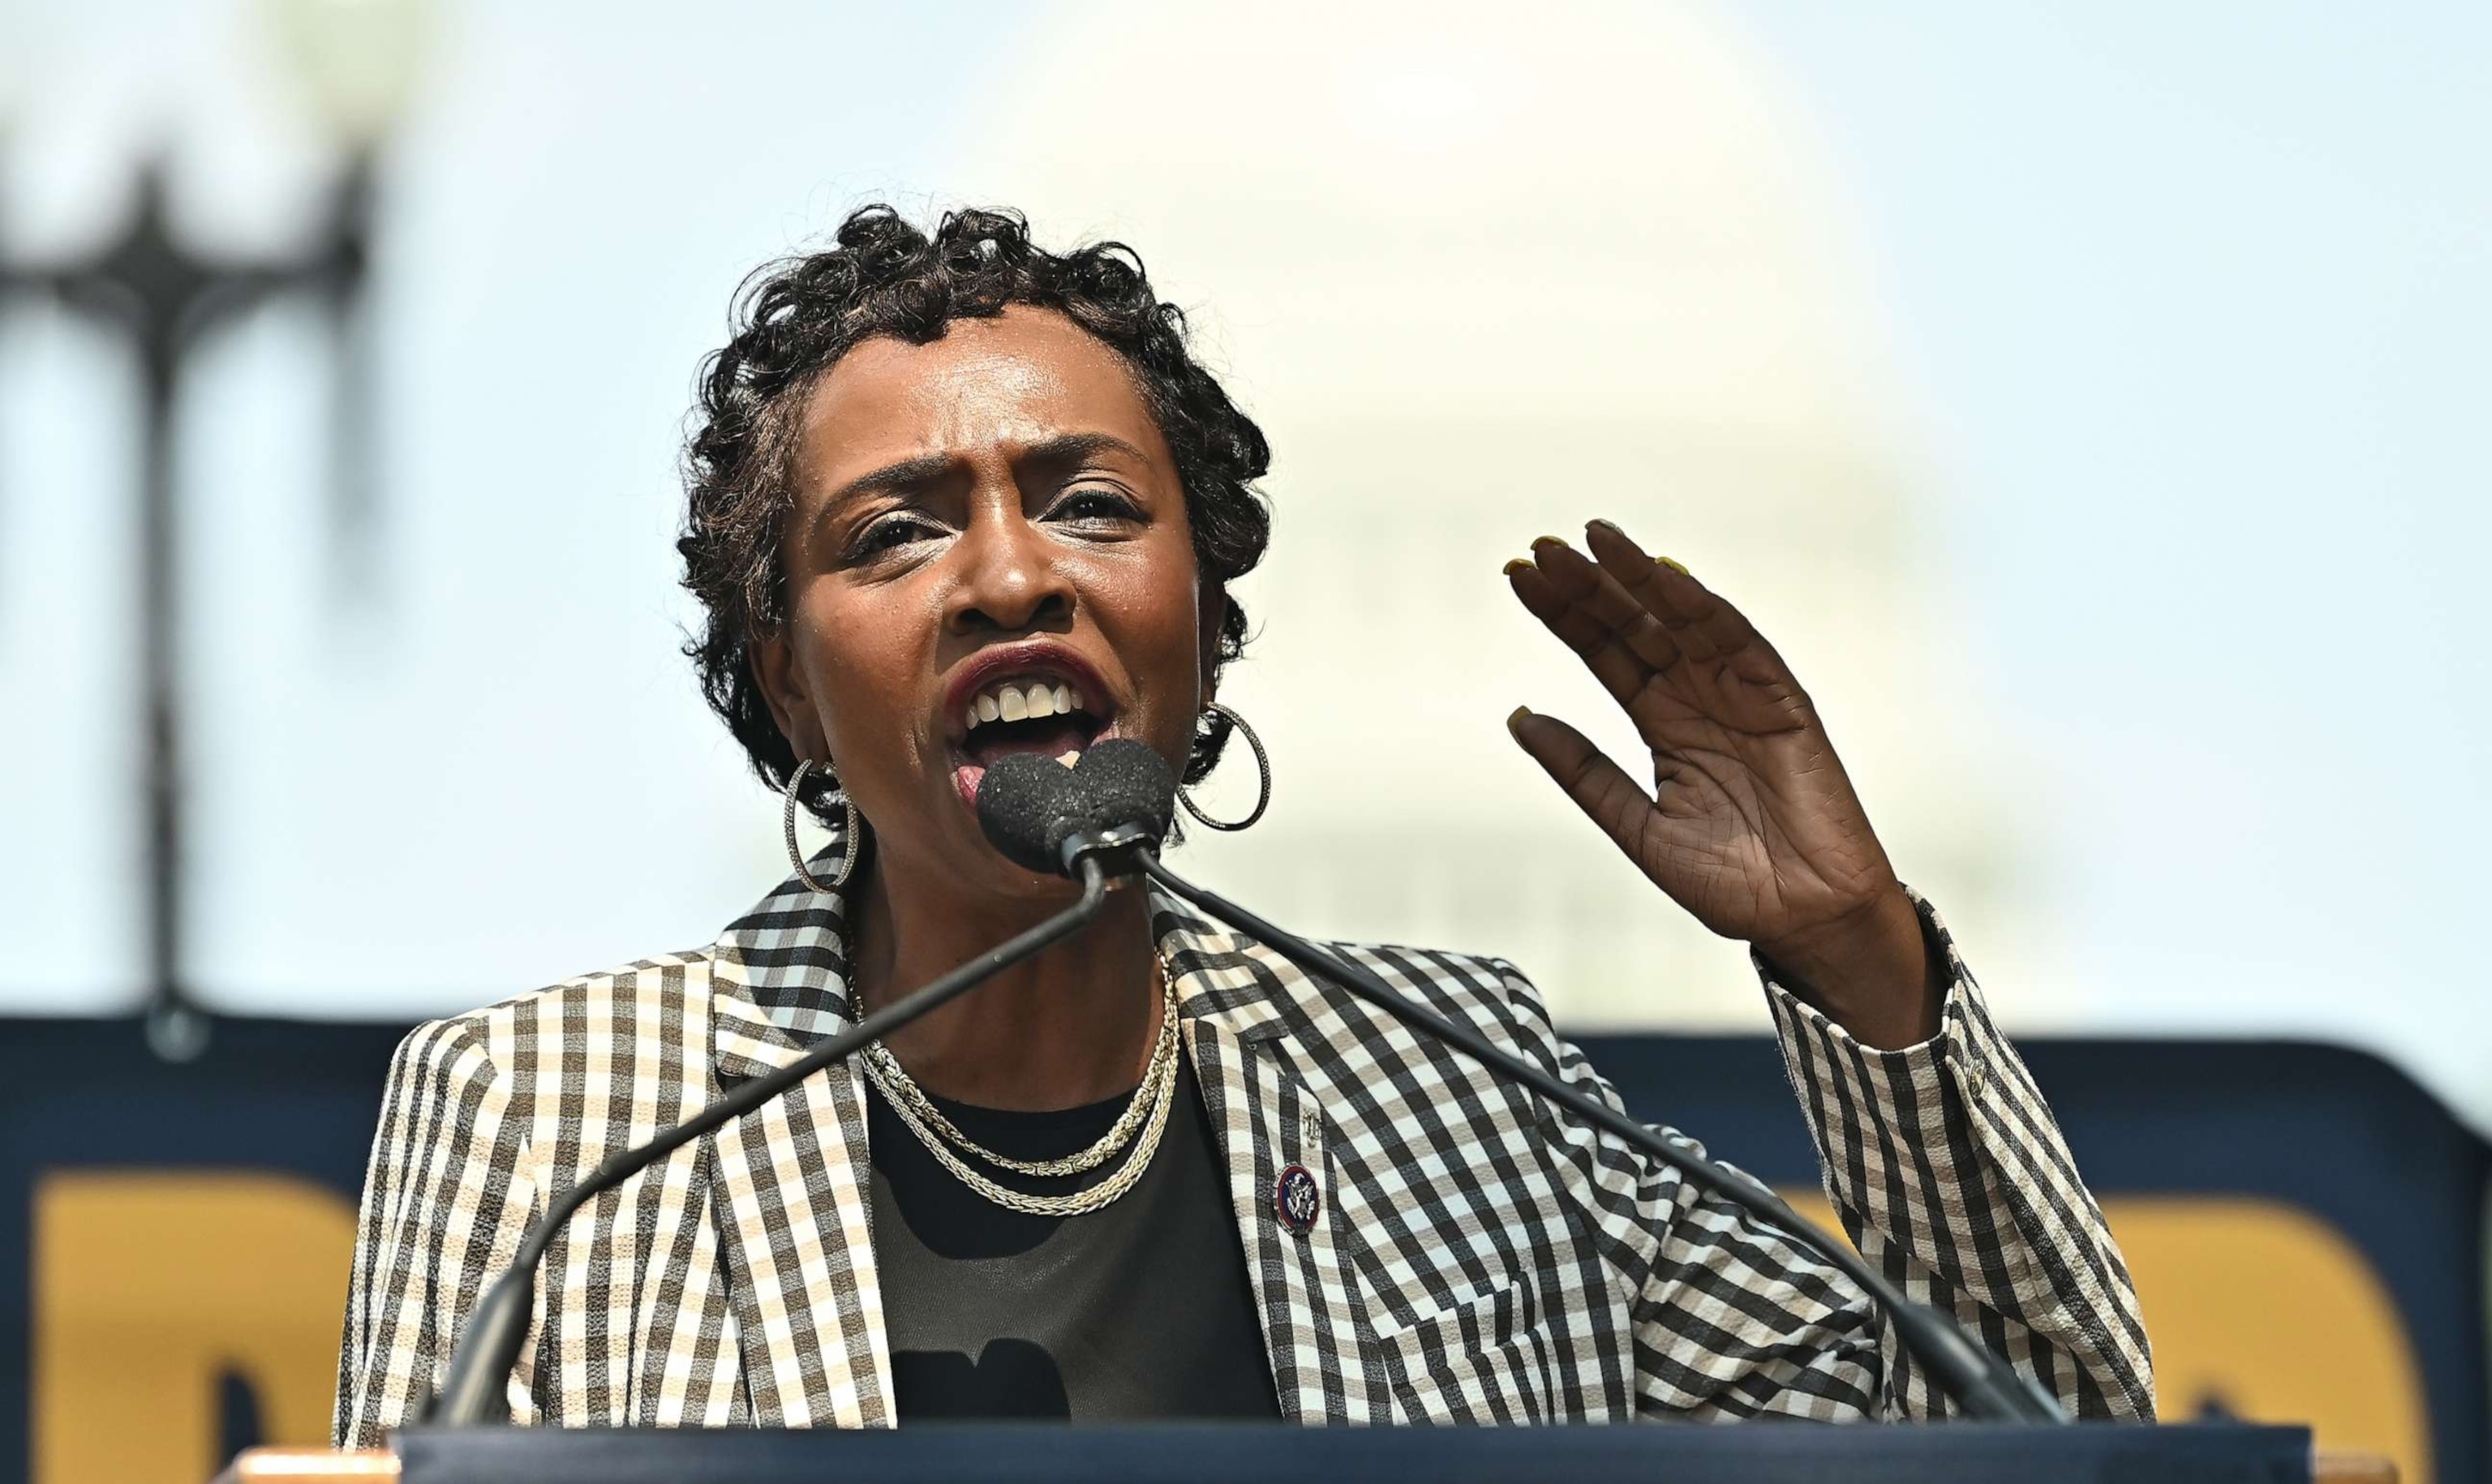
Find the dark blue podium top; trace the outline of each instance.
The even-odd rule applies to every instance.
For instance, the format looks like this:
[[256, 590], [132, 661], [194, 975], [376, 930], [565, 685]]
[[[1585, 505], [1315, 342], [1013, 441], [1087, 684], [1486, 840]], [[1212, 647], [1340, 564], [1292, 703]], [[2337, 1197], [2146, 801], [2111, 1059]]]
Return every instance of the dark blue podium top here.
[[1110, 1480], [1166, 1480], [1175, 1484], [1481, 1484], [1654, 1482], [1658, 1484], [2308, 1484], [2313, 1464], [2307, 1428], [2224, 1425], [2028, 1428], [1984, 1425], [1897, 1426], [1772, 1423], [1733, 1426], [1570, 1426], [1502, 1429], [1317, 1429], [1261, 1426], [1163, 1425], [1107, 1428], [1015, 1425], [915, 1426], [893, 1431], [409, 1430], [397, 1436], [404, 1484], [693, 1484], [708, 1479], [771, 1484], [838, 1480], [842, 1484], [1095, 1484]]

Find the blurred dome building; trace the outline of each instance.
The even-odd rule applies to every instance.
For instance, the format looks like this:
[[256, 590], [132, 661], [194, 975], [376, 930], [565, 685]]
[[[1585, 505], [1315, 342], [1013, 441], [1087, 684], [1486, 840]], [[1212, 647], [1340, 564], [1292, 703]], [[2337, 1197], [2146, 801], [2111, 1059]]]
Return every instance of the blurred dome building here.
[[[1742, 605], [1809, 684], [1904, 876], [1939, 900], [1991, 980], [2017, 982], [2004, 830], [1980, 801], [1981, 734], [1963, 671], [1910, 566], [1908, 480], [1833, 180], [1819, 167], [1762, 58], [1707, 12], [1653, 5], [1513, 8], [1437, 4], [1259, 7], [1255, 14], [1118, 0], [1044, 21], [963, 132], [943, 179], [957, 201], [1018, 206], [1051, 247], [1104, 235], [1137, 244], [1164, 293], [1189, 307], [1214, 364], [1273, 439], [1276, 537], [1268, 564], [1240, 588], [1260, 635], [1223, 690], [1270, 744], [1277, 783], [1270, 815], [1239, 836], [1194, 829], [1184, 863], [1263, 912], [1309, 932], [1498, 952], [1525, 966], [1571, 1025], [1756, 1026], [1756, 991], [1744, 960], [1663, 900], [1511, 743], [1501, 720], [1519, 703], [1569, 718], [1647, 780], [1631, 730], [1576, 661], [1512, 601], [1498, 568], [1542, 532], [1578, 538], [1583, 519], [1607, 514]], [[1242, 747], [1203, 794], [1216, 814], [1243, 814], [1255, 778]]]

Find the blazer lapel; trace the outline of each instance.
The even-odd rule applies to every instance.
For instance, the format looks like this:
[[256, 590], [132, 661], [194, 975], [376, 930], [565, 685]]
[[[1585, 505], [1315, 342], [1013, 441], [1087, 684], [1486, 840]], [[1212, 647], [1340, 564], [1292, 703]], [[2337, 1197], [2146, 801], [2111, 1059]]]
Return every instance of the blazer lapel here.
[[[856, 1074], [835, 1065], [715, 1135], [721, 1235], [753, 1420], [767, 1427], [878, 1426], [893, 1423], [888, 1345], [871, 1235], [866, 1104]], [[722, 1084], [786, 1066], [816, 1039], [851, 1024], [841, 932], [845, 903], [837, 893], [816, 893], [791, 878], [720, 938], [713, 985], [714, 1065]], [[834, 835], [816, 868], [836, 860], [843, 843]]]
[[1233, 1204], [1283, 1414], [1299, 1423], [1381, 1423], [1393, 1419], [1390, 1382], [1346, 1256], [1350, 1237], [1333, 1195], [1339, 1171], [1329, 1149], [1333, 1122], [1279, 1044], [1287, 1030], [1281, 1004], [1305, 980], [1288, 962], [1209, 923], [1154, 889], [1155, 925], [1164, 958], [1178, 979], [1179, 1012], [1229, 1174]]
[[[1381, 1423], [1393, 1418], [1391, 1382], [1350, 1264], [1332, 1144], [1339, 1126], [1289, 1053], [1290, 1020], [1283, 1007], [1312, 989], [1293, 966], [1154, 890], [1155, 931], [1176, 979], [1181, 1022], [1228, 1168], [1232, 1201], [1284, 1415], [1297, 1422]], [[855, 1072], [842, 1065], [828, 1069], [715, 1135], [721, 1241], [754, 1422], [765, 1426], [881, 1426], [894, 1422], [888, 1342], [871, 1234], [865, 1092]], [[816, 1039], [853, 1024], [844, 958], [844, 899], [808, 889], [791, 878], [718, 940], [711, 984], [715, 1068], [722, 1084], [789, 1064]], [[1310, 1218], [1300, 1181], [1294, 1213], [1281, 1206], [1285, 1174], [1303, 1170], [1317, 1199]], [[826, 868], [843, 847], [835, 835], [818, 858]]]

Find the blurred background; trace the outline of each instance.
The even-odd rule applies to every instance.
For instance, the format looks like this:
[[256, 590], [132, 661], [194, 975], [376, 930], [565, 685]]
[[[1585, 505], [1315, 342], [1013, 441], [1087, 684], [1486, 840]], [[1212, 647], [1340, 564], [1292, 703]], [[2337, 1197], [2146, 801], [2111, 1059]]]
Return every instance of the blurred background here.
[[[104, 1104], [205, 1109], [217, 1069], [325, 1026], [340, 1110], [376, 1099], [377, 1057], [406, 1023], [712, 936], [785, 873], [775, 805], [700, 704], [679, 648], [693, 610], [675, 586], [676, 451], [696, 370], [747, 271], [821, 239], [851, 206], [1014, 205], [1052, 246], [1106, 235], [1132, 243], [1275, 445], [1273, 553], [1240, 592], [1261, 632], [1225, 691], [1273, 749], [1275, 800], [1254, 831], [1187, 845], [1209, 882], [1307, 931], [1500, 952], [1529, 970], [1579, 1032], [1754, 1038], [1765, 1021], [1741, 952], [1679, 919], [1505, 740], [1513, 705], [1563, 714], [1629, 757], [1625, 723], [1504, 593], [1501, 561], [1606, 514], [1741, 604], [1815, 692], [1901, 874], [1940, 904], [2008, 1028], [2103, 1047], [2178, 1039], [2248, 1075], [2288, 1042], [2343, 1047], [2351, 1120], [2392, 1103], [2448, 1148], [2448, 1299], [2395, 1293], [2416, 1387], [2438, 1362], [2415, 1308], [2438, 1302], [2462, 1373], [2373, 1440], [2433, 1476], [2483, 1477], [2481, 1143], [2492, 1124], [2492, 1021], [2482, 974], [2490, 448], [2491, 10], [2477, 4], [1811, 4], [1798, 0], [1618, 5], [503, 5], [456, 0], [0, 0], [0, 1016], [29, 1064], [154, 1088]], [[74, 1189], [70, 1175], [217, 1167], [215, 1146], [65, 1159], [22, 1087], [1, 1128], [29, 1192], [0, 1225], [0, 1478], [17, 1417], [33, 1477], [78, 1475], [77, 1405], [45, 1426], [44, 1232], [119, 1232], [164, 1186]], [[236, 1359], [173, 1432], [313, 1432]], [[2174, 1112], [2218, 1171], [2265, 1125], [2205, 1088]], [[2329, 1228], [2379, 1288], [2412, 1282], [2345, 1217]], [[2236, 1198], [2257, 1181], [2170, 1174], [2143, 1184]], [[2262, 1411], [2239, 1376], [2180, 1406]], [[1227, 813], [1252, 798], [1242, 762], [1205, 792]], [[2170, 1093], [2107, 1075], [2109, 1113]]]

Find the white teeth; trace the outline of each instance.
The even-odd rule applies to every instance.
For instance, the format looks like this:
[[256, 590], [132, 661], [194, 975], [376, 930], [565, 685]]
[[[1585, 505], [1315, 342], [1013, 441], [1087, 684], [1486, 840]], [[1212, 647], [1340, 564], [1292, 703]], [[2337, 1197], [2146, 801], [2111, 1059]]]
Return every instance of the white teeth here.
[[971, 729], [995, 720], [1016, 721], [1075, 713], [1085, 708], [1081, 692], [1064, 682], [1032, 682], [1018, 685], [1006, 684], [974, 696], [968, 710], [967, 724]]

